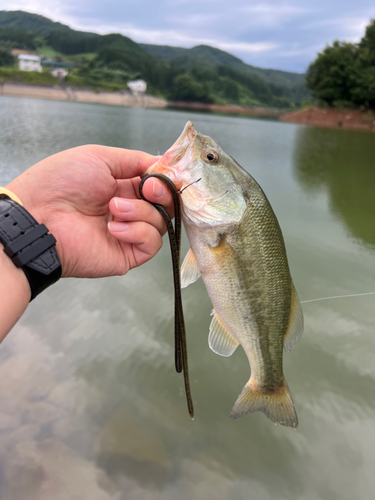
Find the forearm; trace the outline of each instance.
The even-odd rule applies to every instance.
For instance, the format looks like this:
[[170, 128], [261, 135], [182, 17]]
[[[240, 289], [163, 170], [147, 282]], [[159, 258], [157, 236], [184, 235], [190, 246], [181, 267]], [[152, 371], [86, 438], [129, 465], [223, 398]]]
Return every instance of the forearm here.
[[25, 311], [30, 300], [31, 293], [28, 281], [23, 271], [15, 266], [9, 257], [4, 253], [2, 244], [0, 244], [0, 326], [0, 343]]

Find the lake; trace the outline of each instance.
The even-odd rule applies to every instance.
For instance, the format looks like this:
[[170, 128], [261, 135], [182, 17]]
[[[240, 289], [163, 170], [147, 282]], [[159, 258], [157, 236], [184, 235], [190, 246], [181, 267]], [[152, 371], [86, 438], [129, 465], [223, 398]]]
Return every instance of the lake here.
[[[0, 347], [0, 499], [5, 500], [143, 500], [199, 500], [372, 499], [375, 486], [375, 295], [304, 303], [305, 331], [301, 342], [284, 357], [284, 370], [300, 420], [298, 430], [276, 426], [259, 411], [235, 421], [229, 419], [231, 408], [249, 377], [249, 365], [241, 347], [229, 359], [214, 355], [207, 342], [212, 307], [201, 279], [183, 291], [192, 392], [195, 408], [195, 421], [188, 418], [182, 377], [173, 370], [173, 288], [169, 247], [165, 236], [163, 248], [152, 261], [122, 277], [93, 280], [63, 279], [38, 297]], [[259, 182], [270, 200], [283, 231], [293, 280], [301, 301], [324, 297], [375, 291], [375, 141], [372, 133], [314, 128], [278, 122], [209, 114], [111, 107], [95, 105], [0, 97], [0, 183], [2, 187], [37, 161], [64, 149], [89, 143], [143, 150], [153, 154], [163, 153], [176, 139], [190, 118], [197, 130], [211, 136]], [[187, 238], [183, 238], [183, 255], [188, 250]]]

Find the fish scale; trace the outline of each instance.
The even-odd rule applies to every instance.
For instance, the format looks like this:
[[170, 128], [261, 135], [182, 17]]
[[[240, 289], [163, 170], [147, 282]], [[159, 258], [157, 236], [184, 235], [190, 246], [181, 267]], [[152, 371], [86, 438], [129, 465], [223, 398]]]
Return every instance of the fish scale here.
[[[248, 206], [242, 219], [232, 232], [227, 235], [219, 248], [214, 249], [212, 258], [202, 276], [214, 307], [222, 322], [244, 349], [250, 363], [252, 379], [256, 380], [260, 389], [276, 390], [283, 380], [282, 365], [283, 338], [288, 326], [291, 295], [291, 279], [284, 244], [277, 220], [269, 203], [264, 200], [256, 201], [262, 194], [258, 187], [250, 183], [246, 193], [251, 201]], [[205, 230], [188, 226], [187, 234], [190, 240], [196, 242], [192, 247], [199, 261], [199, 256], [210, 248], [201, 243], [205, 240], [199, 233]], [[221, 251], [228, 257], [221, 259], [219, 270], [215, 264], [215, 255]]]

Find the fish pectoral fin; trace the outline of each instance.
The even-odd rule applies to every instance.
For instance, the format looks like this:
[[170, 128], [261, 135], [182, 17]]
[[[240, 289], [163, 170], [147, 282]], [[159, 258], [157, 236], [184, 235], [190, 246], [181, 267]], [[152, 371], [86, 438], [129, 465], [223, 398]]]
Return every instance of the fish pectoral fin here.
[[301, 337], [303, 332], [304, 324], [302, 308], [300, 303], [298, 297], [297, 293], [293, 284], [292, 286], [291, 309], [288, 328], [284, 336], [284, 350], [289, 351], [297, 344]]
[[208, 342], [210, 347], [212, 351], [219, 355], [227, 357], [231, 356], [238, 346], [239, 342], [231, 335], [223, 325], [218, 316], [215, 310], [212, 311], [213, 318], [210, 325]]
[[200, 273], [196, 256], [195, 255], [191, 248], [190, 248], [184, 259], [183, 263], [181, 267], [181, 288], [184, 288], [198, 280], [200, 276]]

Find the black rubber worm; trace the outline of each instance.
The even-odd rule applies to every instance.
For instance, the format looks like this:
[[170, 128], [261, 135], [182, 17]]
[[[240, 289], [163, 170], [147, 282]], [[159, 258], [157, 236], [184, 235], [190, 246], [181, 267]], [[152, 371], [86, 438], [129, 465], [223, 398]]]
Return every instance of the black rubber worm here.
[[[187, 354], [186, 336], [181, 295], [180, 266], [181, 228], [181, 213], [179, 196], [179, 192], [171, 180], [167, 177], [161, 174], [151, 174], [142, 179], [139, 188], [140, 195], [142, 199], [152, 204], [161, 214], [166, 222], [170, 243], [174, 281], [175, 303], [175, 320], [174, 324], [175, 332], [175, 366], [178, 373], [183, 372], [187, 403], [189, 414], [193, 420], [194, 412], [190, 389]], [[155, 177], [167, 185], [171, 192], [174, 204], [175, 220], [174, 228], [170, 218], [165, 208], [161, 205], [153, 203], [146, 199], [143, 194], [142, 189], [145, 181], [150, 177]]]

